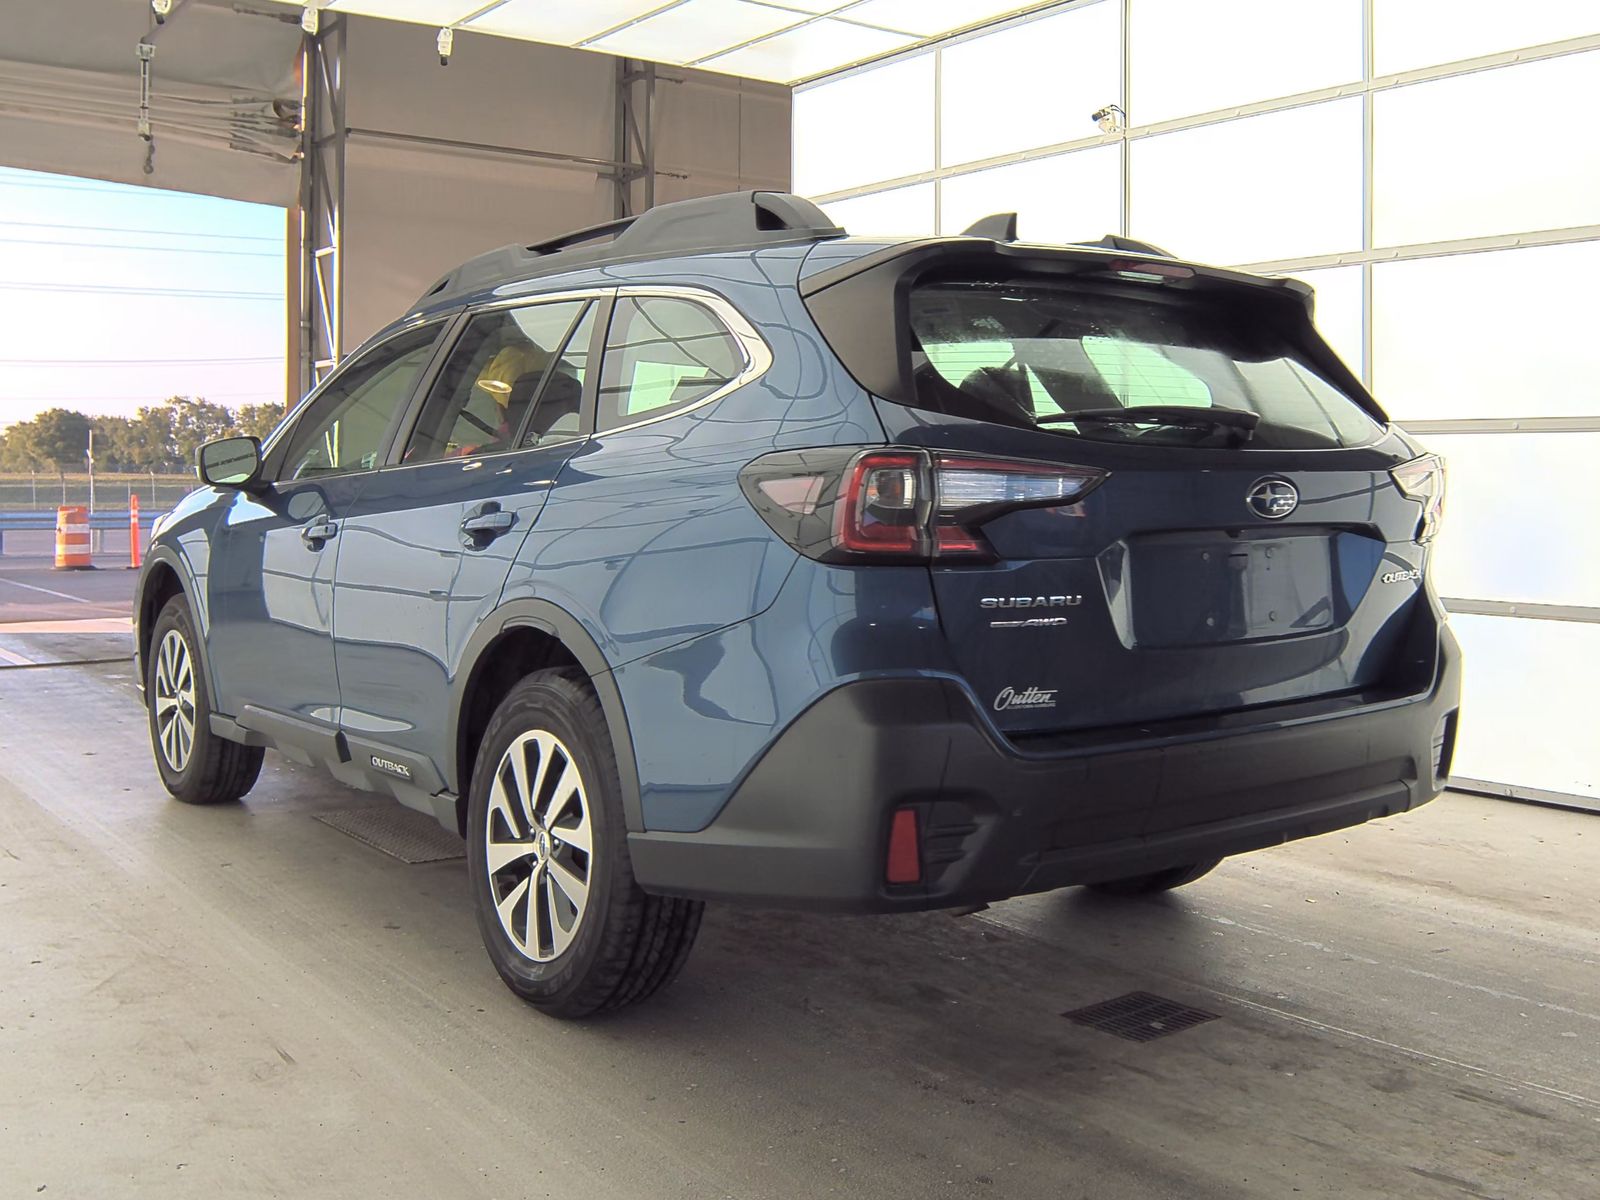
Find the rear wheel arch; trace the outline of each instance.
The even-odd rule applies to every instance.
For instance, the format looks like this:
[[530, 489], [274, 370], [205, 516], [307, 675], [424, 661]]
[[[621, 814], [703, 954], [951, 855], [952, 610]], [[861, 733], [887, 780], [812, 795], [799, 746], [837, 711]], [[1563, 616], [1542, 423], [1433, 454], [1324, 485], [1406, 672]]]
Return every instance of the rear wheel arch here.
[[625, 815], [629, 831], [643, 830], [637, 769], [620, 692], [611, 676], [610, 665], [596, 643], [574, 616], [549, 601], [519, 600], [502, 606], [483, 622], [468, 643], [456, 675], [447, 744], [454, 749], [451, 783], [456, 796], [457, 831], [465, 835], [472, 771], [483, 736], [499, 704], [517, 683], [536, 671], [555, 666], [574, 666], [584, 674], [600, 701], [618, 767]]

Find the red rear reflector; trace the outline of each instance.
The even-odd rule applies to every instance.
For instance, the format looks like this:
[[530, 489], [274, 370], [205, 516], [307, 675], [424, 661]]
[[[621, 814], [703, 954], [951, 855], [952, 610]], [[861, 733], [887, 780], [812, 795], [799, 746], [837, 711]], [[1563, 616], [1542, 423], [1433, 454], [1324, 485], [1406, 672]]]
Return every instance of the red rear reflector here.
[[820, 475], [802, 475], [762, 480], [757, 485], [760, 491], [779, 506], [795, 514], [805, 516], [815, 512], [820, 500], [825, 477]]
[[908, 808], [895, 810], [891, 826], [886, 866], [886, 881], [891, 884], [907, 884], [921, 882], [921, 870], [918, 824], [916, 810]]

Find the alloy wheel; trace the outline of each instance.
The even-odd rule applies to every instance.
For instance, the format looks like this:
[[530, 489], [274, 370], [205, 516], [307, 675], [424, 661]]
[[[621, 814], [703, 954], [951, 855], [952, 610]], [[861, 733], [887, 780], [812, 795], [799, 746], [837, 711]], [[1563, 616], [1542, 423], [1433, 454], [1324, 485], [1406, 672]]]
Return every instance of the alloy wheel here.
[[518, 951], [535, 962], [552, 962], [572, 944], [587, 909], [593, 859], [592, 830], [584, 781], [573, 755], [557, 736], [541, 729], [520, 734], [502, 756], [491, 782], [485, 831], [485, 860], [489, 886], [502, 929]]
[[155, 708], [157, 737], [163, 757], [173, 772], [181, 773], [189, 762], [193, 749], [196, 730], [196, 699], [193, 660], [186, 641], [177, 629], [171, 629], [163, 637], [157, 655], [155, 679]]

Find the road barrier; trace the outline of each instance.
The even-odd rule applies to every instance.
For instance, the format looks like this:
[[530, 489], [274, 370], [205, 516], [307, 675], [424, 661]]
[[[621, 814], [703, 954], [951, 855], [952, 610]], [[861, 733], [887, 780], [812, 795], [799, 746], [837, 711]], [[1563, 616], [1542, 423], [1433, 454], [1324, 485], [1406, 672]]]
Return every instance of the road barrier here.
[[[15, 510], [0, 510], [0, 557], [9, 552], [15, 554], [48, 554], [51, 548], [50, 540], [58, 521], [57, 514], [49, 511]], [[108, 532], [113, 536], [114, 544], [119, 545], [123, 531], [131, 531], [133, 524], [133, 510], [98, 510], [88, 514], [89, 548], [92, 554], [102, 554]], [[141, 549], [156, 515], [140, 513]], [[23, 534], [22, 545], [7, 544], [7, 534]]]
[[80, 506], [63, 506], [57, 509], [55, 532], [55, 554], [54, 567], [58, 570], [90, 569], [93, 565], [91, 556], [89, 516], [87, 508]]

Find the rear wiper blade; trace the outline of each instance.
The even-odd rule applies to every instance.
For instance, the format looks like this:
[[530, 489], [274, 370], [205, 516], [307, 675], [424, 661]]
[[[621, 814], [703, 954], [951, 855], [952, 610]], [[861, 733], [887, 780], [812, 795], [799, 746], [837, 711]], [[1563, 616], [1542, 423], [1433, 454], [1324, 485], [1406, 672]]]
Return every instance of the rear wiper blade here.
[[1253, 411], [1222, 407], [1197, 408], [1186, 406], [1149, 405], [1126, 408], [1120, 406], [1088, 409], [1034, 417], [1037, 425], [1079, 423], [1112, 425], [1155, 425], [1179, 428], [1226, 430], [1233, 434], [1236, 441], [1242, 443], [1249, 440], [1260, 421], [1260, 415]]

